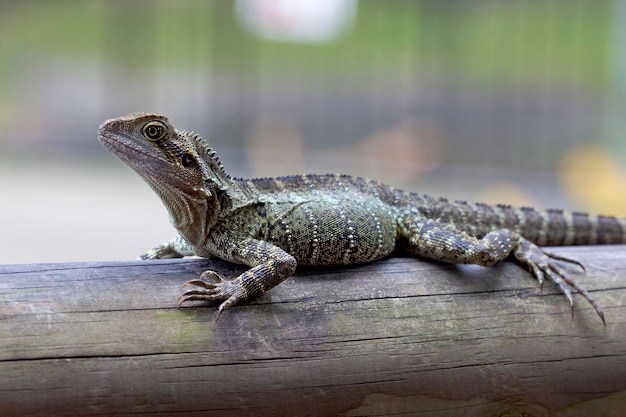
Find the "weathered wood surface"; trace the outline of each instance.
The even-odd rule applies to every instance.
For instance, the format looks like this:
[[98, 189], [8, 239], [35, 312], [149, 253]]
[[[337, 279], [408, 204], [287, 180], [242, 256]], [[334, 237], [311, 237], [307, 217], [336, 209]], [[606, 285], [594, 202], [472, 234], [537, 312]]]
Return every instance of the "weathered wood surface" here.
[[626, 407], [626, 248], [622, 246], [553, 249], [557, 253], [582, 260], [588, 273], [574, 273], [605, 309], [607, 328], [578, 294], [574, 320], [563, 297], [548, 283], [542, 296], [526, 270], [508, 262], [490, 268], [462, 267], [397, 258], [355, 268], [304, 270], [259, 299], [226, 312], [215, 324], [215, 308], [175, 308], [182, 283], [210, 267], [232, 275], [242, 269], [219, 261], [185, 260], [143, 262], [17, 265], [0, 266], [0, 415], [170, 415], [177, 412], [206, 416], [255, 415], [314, 415], [545, 416], [621, 415]]

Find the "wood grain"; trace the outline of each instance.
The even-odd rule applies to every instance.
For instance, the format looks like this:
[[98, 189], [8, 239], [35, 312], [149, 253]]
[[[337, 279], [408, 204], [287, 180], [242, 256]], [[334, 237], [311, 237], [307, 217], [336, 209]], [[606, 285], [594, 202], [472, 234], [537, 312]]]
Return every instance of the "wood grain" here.
[[607, 328], [580, 295], [575, 295], [575, 315], [572, 320], [566, 301], [551, 284], [546, 284], [543, 297], [528, 272], [509, 261], [490, 268], [438, 264], [406, 258], [394, 258], [359, 267], [340, 269], [306, 269], [260, 298], [230, 310], [215, 323], [216, 308], [205, 306], [177, 309], [175, 303], [184, 282], [211, 268], [232, 277], [243, 269], [220, 261], [182, 260], [0, 266], [0, 416], [74, 415], [93, 416], [122, 414], [159, 416], [182, 412], [192, 416], [269, 415], [319, 416], [410, 415], [451, 416], [555, 416], [620, 415], [626, 407], [626, 252], [623, 246], [556, 248], [553, 252], [583, 261], [588, 273], [572, 271], [605, 309]]

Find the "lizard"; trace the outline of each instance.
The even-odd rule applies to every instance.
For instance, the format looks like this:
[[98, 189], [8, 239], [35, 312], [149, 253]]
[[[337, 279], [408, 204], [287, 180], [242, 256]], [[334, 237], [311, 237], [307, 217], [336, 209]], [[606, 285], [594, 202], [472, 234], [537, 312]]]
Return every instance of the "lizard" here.
[[361, 177], [338, 174], [313, 174], [247, 179], [230, 176], [213, 148], [201, 136], [190, 131], [176, 129], [165, 116], [151, 113], [131, 113], [124, 116], [104, 121], [99, 127], [98, 138], [103, 146], [142, 177], [160, 198], [168, 212], [170, 221], [178, 233], [174, 239], [155, 247], [139, 257], [145, 260], [195, 256], [220, 259], [250, 267], [235, 278], [229, 279], [210, 269], [183, 285], [188, 288], [178, 297], [178, 306], [194, 301], [219, 303], [216, 321], [222, 313], [242, 301], [264, 293], [294, 274], [297, 266], [347, 266], [367, 263], [400, 254], [449, 263], [489, 266], [510, 257], [528, 268], [542, 289], [546, 279], [554, 283], [565, 297], [574, 313], [573, 288], [585, 298], [606, 326], [603, 310], [590, 294], [563, 267], [569, 263], [585, 269], [581, 263], [543, 250], [541, 246], [604, 244], [626, 244], [626, 218], [550, 209], [543, 210], [499, 204], [495, 205], [450, 200], [406, 191]]

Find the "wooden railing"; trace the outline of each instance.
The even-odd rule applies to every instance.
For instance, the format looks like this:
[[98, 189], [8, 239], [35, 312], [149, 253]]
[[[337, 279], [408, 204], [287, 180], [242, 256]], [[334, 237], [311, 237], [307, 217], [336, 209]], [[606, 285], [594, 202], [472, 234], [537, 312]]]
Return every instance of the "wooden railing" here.
[[364, 415], [495, 416], [613, 415], [626, 409], [626, 246], [557, 248], [552, 251], [584, 262], [588, 272], [571, 271], [606, 310], [606, 328], [583, 298], [575, 293], [575, 315], [553, 285], [546, 282], [543, 297], [527, 270], [508, 262], [488, 268], [431, 263], [408, 258], [394, 258], [359, 267], [339, 269], [305, 269], [262, 297], [229, 310], [215, 323], [216, 307], [175, 308], [182, 284], [210, 267], [231, 277], [244, 269], [221, 261], [189, 260], [17, 265], [0, 265], [0, 415], [168, 415], [184, 411], [197, 416]]

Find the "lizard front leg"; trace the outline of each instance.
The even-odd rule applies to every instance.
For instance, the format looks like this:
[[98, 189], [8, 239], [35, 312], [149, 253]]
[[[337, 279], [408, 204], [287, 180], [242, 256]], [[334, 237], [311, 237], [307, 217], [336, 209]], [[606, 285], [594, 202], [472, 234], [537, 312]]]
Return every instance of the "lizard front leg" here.
[[488, 233], [482, 238], [476, 238], [449, 225], [443, 225], [433, 220], [421, 219], [407, 219], [402, 223], [401, 233], [408, 242], [407, 251], [416, 256], [456, 264], [474, 264], [488, 266], [505, 259], [512, 253], [518, 262], [527, 265], [542, 287], [545, 277], [555, 283], [567, 299], [573, 311], [573, 300], [569, 286], [575, 288], [592, 306], [605, 324], [604, 313], [590, 294], [574, 279], [559, 266], [559, 262], [572, 263], [584, 268], [579, 262], [545, 252], [535, 244], [527, 240], [517, 233], [507, 229], [496, 230]]
[[297, 264], [295, 258], [277, 246], [262, 240], [248, 239], [236, 244], [236, 248], [231, 255], [234, 261], [251, 266], [251, 268], [232, 280], [227, 280], [214, 271], [208, 270], [202, 273], [199, 278], [187, 282], [183, 286], [194, 286], [198, 288], [184, 292], [178, 299], [179, 306], [189, 301], [205, 301], [210, 302], [223, 301], [219, 306], [216, 322], [222, 312], [236, 305], [239, 301], [248, 299], [259, 295], [276, 286], [294, 273]]

